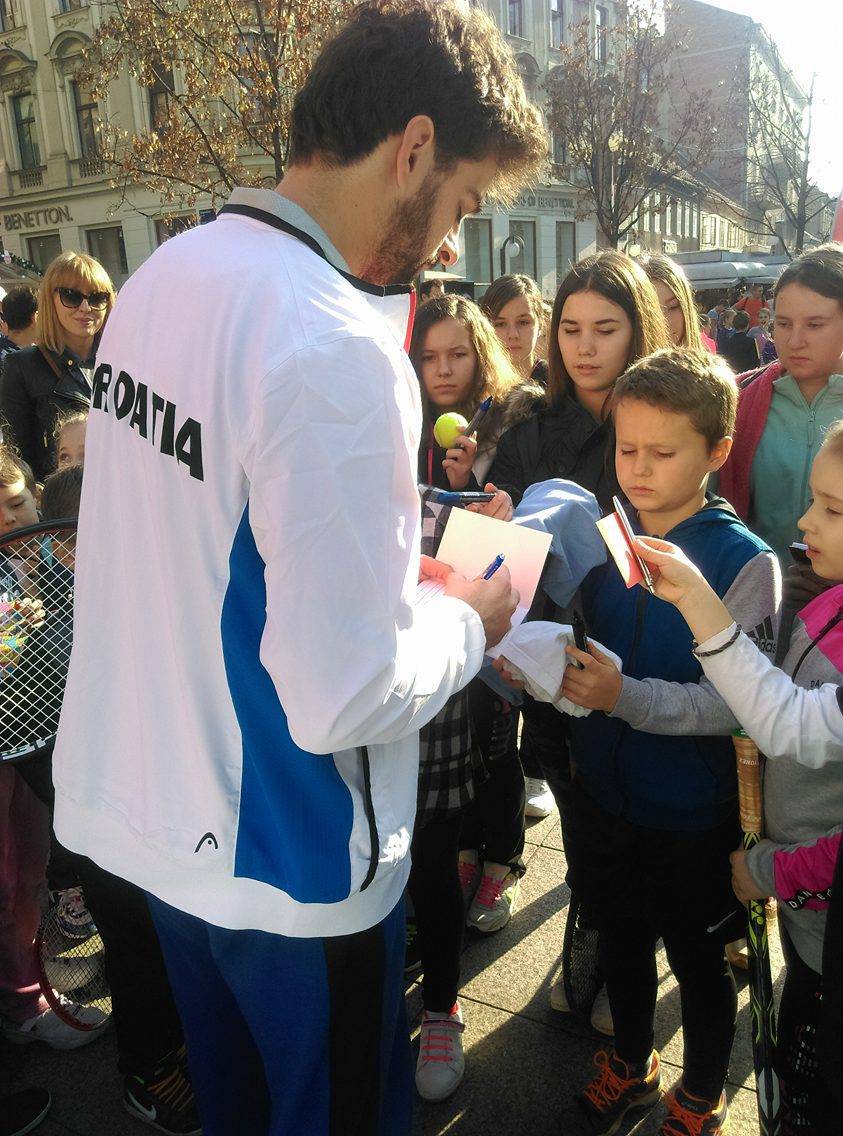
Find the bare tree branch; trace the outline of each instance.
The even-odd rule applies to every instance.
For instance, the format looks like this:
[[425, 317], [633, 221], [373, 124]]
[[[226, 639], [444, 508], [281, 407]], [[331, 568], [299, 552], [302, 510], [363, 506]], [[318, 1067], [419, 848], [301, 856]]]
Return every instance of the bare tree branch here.
[[[765, 74], [751, 76], [744, 93], [748, 112], [747, 121], [754, 172], [750, 186], [764, 208], [763, 223], [770, 234], [778, 238], [789, 256], [799, 255], [804, 249], [810, 225], [827, 208], [827, 199], [810, 179], [810, 168], [813, 125], [814, 79], [805, 97], [772, 43], [768, 43]], [[771, 208], [782, 217], [793, 234], [790, 240], [771, 212]]]
[[677, 180], [689, 179], [704, 168], [716, 139], [715, 115], [710, 98], [696, 93], [692, 100], [676, 81], [673, 64], [677, 44], [658, 30], [657, 6], [654, 2], [634, 4], [621, 0], [617, 6], [617, 22], [607, 33], [607, 62], [601, 61], [588, 19], [573, 27], [571, 42], [562, 46], [560, 66], [547, 78], [548, 116], [554, 134], [562, 138], [583, 179], [585, 192], [606, 242], [615, 247], [636, 225], [643, 205], [653, 192], [673, 187]]

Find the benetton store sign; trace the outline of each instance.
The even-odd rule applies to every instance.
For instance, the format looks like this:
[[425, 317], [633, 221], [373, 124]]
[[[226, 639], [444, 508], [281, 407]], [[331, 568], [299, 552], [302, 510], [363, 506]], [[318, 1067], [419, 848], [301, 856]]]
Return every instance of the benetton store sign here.
[[13, 213], [7, 213], [3, 215], [3, 223], [6, 231], [12, 231], [22, 229], [33, 229], [49, 225], [55, 225], [64, 222], [72, 222], [72, 215], [69, 207], [50, 207]]

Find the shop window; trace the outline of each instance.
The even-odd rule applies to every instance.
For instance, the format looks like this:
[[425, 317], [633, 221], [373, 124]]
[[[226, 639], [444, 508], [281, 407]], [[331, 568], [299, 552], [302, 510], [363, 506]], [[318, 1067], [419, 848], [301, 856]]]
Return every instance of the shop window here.
[[467, 278], [473, 281], [487, 283], [492, 281], [492, 240], [491, 221], [483, 218], [467, 218], [463, 224], [463, 247]]
[[90, 255], [94, 257], [101, 263], [115, 283], [121, 282], [128, 274], [128, 266], [125, 248], [122, 226], [111, 227], [88, 230], [86, 235]]
[[508, 272], [516, 274], [525, 274], [537, 280], [536, 245], [536, 225], [534, 221], [518, 220], [509, 220], [509, 236], [520, 238], [521, 248], [510, 246], [512, 250], [509, 257]]
[[155, 224], [156, 236], [156, 245], [159, 246], [172, 237], [195, 226], [197, 222], [196, 216], [191, 214], [186, 216], [177, 216], [156, 220]]
[[34, 264], [43, 272], [53, 259], [62, 251], [61, 240], [58, 233], [42, 234], [36, 237], [27, 238], [28, 258]]

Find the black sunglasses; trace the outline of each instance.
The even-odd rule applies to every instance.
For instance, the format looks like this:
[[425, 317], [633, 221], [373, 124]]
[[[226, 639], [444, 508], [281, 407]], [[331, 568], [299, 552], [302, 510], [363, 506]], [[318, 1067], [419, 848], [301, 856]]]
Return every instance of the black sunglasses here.
[[104, 291], [99, 291], [86, 294], [75, 288], [59, 287], [56, 290], [63, 306], [70, 309], [76, 309], [80, 307], [83, 301], [86, 299], [91, 309], [102, 309], [106, 307], [111, 294]]

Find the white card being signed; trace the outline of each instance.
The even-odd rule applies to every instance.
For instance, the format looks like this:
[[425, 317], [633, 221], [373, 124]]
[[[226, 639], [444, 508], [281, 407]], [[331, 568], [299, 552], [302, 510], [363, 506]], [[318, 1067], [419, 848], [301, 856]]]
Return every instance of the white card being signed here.
[[[470, 580], [481, 576], [499, 554], [503, 554], [505, 566], [509, 569], [513, 585], [520, 593], [519, 605], [512, 618], [512, 627], [522, 623], [532, 603], [551, 543], [550, 534], [537, 531], [515, 523], [502, 521], [454, 507], [449, 517], [436, 558], [449, 565]], [[495, 658], [497, 652], [492, 649], [487, 653]], [[424, 582], [419, 589], [426, 589]]]

